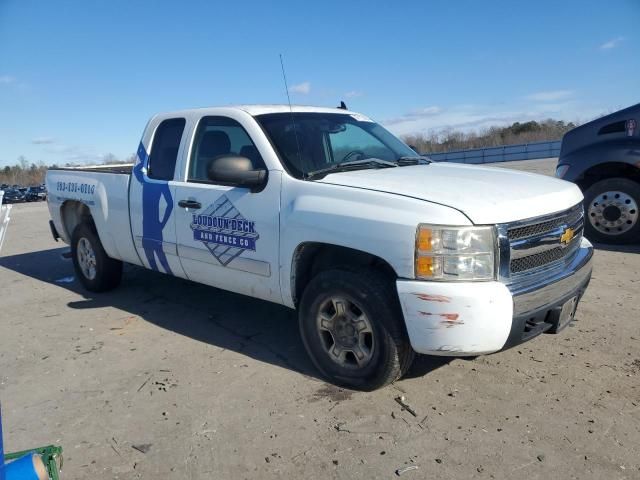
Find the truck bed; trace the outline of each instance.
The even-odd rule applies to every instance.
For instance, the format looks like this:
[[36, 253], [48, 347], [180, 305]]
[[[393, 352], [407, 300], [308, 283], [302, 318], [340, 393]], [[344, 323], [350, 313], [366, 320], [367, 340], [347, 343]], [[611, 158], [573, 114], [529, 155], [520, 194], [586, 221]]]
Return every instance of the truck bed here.
[[73, 227], [73, 223], [67, 228], [63, 214], [63, 206], [82, 204], [89, 209], [104, 248], [110, 257], [136, 264], [140, 261], [135, 249], [131, 234], [128, 199], [132, 165], [104, 165], [92, 167], [72, 168], [53, 168], [48, 170], [46, 176], [46, 184], [48, 192], [48, 204], [51, 218], [63, 241], [70, 244]]

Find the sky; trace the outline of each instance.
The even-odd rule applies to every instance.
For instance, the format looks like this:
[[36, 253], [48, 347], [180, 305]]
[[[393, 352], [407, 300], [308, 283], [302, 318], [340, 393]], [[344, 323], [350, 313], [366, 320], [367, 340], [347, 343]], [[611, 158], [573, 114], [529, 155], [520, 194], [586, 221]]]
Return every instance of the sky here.
[[343, 99], [350, 109], [365, 113], [397, 134], [426, 133], [446, 128], [466, 130], [546, 118], [582, 122], [640, 101], [640, 0], [492, 1], [318, 1], [136, 1], [122, 0], [70, 1], [0, 0], [0, 166], [15, 164], [21, 155], [30, 163], [98, 163], [109, 153], [123, 160], [134, 153], [147, 119], [158, 112], [195, 107], [253, 103], [287, 103], [278, 55], [283, 54], [292, 103], [335, 107]]

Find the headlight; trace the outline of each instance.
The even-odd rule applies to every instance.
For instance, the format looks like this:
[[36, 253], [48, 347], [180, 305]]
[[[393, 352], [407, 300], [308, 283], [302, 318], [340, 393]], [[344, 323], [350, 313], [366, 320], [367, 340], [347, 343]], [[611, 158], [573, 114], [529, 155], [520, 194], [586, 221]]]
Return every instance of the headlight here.
[[555, 176], [558, 178], [563, 178], [564, 176], [567, 172], [570, 166], [568, 165], [559, 165], [556, 170]]
[[415, 275], [417, 279], [443, 281], [466, 281], [489, 280], [494, 279], [496, 238], [495, 228], [490, 226], [482, 227], [443, 227], [420, 224], [417, 231], [415, 253]]

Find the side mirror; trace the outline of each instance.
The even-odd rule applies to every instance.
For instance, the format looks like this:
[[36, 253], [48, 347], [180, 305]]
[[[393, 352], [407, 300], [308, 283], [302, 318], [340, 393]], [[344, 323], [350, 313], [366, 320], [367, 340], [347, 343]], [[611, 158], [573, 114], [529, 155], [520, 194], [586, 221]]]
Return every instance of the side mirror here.
[[250, 159], [242, 156], [232, 155], [226, 155], [215, 158], [211, 161], [208, 168], [208, 177], [210, 181], [222, 184], [249, 188], [253, 191], [258, 191], [266, 184], [267, 176], [267, 170], [263, 169], [253, 169], [253, 165]]

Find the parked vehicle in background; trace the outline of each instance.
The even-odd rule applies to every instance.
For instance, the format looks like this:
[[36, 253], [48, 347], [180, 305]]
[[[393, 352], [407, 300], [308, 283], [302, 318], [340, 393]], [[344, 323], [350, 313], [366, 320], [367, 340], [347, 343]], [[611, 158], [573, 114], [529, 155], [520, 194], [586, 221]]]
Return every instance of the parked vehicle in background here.
[[4, 205], [4, 189], [0, 188], [0, 252], [2, 249], [2, 247], [10, 219], [11, 205]]
[[364, 115], [342, 109], [290, 106], [250, 106], [195, 109], [157, 115], [149, 121], [138, 147], [136, 165], [47, 170], [52, 235], [70, 244], [77, 278], [91, 291], [113, 290], [120, 281], [124, 262], [295, 308], [304, 345], [317, 368], [333, 382], [353, 388], [369, 390], [391, 383], [408, 370], [415, 353], [451, 356], [474, 356], [506, 349], [545, 332], [556, 333], [570, 323], [591, 276], [593, 247], [583, 236], [582, 192], [574, 185], [554, 178], [496, 168], [430, 162]]
[[20, 191], [21, 190], [10, 188], [12, 189], [5, 190], [4, 195], [2, 199], [3, 203], [20, 203], [25, 201], [25, 194]]
[[564, 135], [556, 172], [556, 177], [576, 183], [584, 193], [585, 214], [588, 220], [585, 224], [585, 235], [592, 240], [607, 243], [630, 243], [640, 241], [640, 103], [577, 127]]
[[33, 186], [28, 188], [25, 195], [26, 201], [30, 202], [37, 201], [44, 201], [47, 197], [46, 188], [39, 186]]

